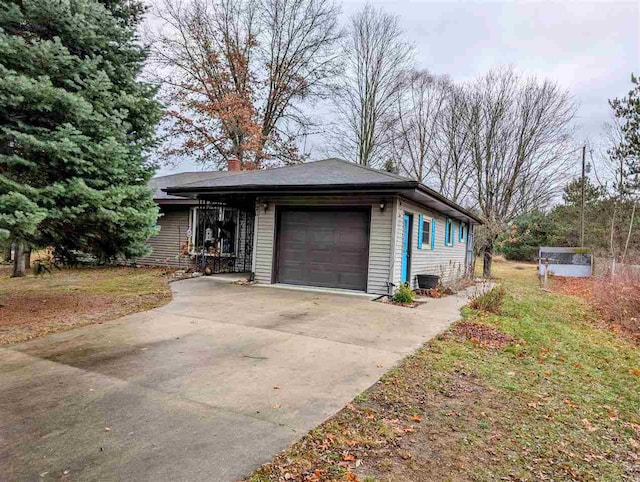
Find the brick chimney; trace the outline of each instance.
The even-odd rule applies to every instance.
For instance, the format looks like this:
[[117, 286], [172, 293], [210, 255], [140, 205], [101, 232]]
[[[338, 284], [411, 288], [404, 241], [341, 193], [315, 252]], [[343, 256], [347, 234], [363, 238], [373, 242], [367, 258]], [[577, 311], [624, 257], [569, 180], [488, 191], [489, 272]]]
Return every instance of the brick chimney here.
[[236, 172], [241, 171], [241, 161], [236, 158], [232, 158], [228, 160], [228, 165], [227, 170], [230, 172]]

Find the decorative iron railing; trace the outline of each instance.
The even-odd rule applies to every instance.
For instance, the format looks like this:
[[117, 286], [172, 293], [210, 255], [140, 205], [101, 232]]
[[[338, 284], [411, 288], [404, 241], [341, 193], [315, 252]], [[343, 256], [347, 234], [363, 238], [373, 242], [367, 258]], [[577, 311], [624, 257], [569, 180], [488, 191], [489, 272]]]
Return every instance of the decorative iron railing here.
[[206, 272], [208, 267], [211, 273], [233, 273], [252, 272], [252, 267], [255, 209], [255, 203], [237, 203], [200, 200], [194, 216], [192, 238], [196, 269], [201, 272]]

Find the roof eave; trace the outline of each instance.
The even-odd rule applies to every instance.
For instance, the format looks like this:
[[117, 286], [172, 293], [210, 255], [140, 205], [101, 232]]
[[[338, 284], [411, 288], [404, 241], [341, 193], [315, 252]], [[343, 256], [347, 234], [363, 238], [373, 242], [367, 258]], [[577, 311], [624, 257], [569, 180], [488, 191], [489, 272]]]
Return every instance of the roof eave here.
[[457, 211], [461, 214], [471, 219], [480, 225], [484, 224], [483, 220], [473, 213], [447, 198], [436, 191], [422, 184], [419, 184], [416, 189], [416, 190], [429, 196], [444, 204]]
[[252, 193], [253, 194], [281, 192], [312, 192], [335, 191], [350, 191], [357, 190], [357, 192], [383, 189], [395, 191], [405, 189], [415, 188], [418, 184], [416, 181], [401, 181], [403, 182], [383, 183], [360, 183], [338, 184], [310, 185], [258, 185], [191, 187], [180, 186], [164, 188], [161, 190], [171, 195], [178, 195], [191, 193], [206, 194]]

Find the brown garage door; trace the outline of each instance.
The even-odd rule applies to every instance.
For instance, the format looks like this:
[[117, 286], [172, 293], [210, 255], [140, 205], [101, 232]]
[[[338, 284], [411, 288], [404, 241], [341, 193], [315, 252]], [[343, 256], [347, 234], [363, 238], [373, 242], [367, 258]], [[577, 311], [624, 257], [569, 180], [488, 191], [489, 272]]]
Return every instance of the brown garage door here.
[[360, 290], [366, 290], [368, 267], [369, 229], [369, 210], [316, 209], [296, 210], [279, 210], [276, 267], [276, 281], [281, 283]]

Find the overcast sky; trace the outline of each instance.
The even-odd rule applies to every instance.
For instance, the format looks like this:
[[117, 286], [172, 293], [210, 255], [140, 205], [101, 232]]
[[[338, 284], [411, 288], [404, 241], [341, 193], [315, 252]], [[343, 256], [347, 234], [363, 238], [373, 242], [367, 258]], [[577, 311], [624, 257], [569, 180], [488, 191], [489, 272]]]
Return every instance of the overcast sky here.
[[[446, 74], [454, 80], [468, 80], [496, 66], [511, 65], [525, 73], [554, 80], [571, 92], [579, 103], [578, 118], [579, 129], [577, 143], [589, 139], [596, 143], [603, 124], [610, 118], [609, 98], [626, 95], [631, 86], [630, 73], [640, 74], [640, 1], [561, 1], [555, 2], [493, 1], [457, 1], [401, 0], [396, 1], [372, 1], [371, 3], [399, 16], [408, 38], [416, 47], [418, 67], [427, 69], [436, 74]], [[187, 170], [200, 170], [199, 166], [184, 162], [179, 166], [161, 168], [160, 175]], [[363, 5], [366, 1], [347, 1], [342, 3], [344, 20]], [[313, 159], [324, 155], [317, 141], [308, 143]]]

